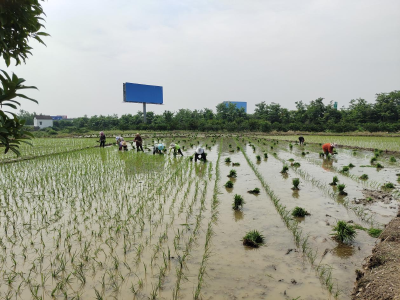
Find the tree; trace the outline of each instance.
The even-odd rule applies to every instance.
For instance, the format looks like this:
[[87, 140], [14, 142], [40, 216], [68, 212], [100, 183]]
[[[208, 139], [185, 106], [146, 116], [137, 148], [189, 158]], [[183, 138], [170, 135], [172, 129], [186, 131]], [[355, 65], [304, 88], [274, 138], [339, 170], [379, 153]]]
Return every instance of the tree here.
[[[0, 57], [2, 57], [8, 67], [11, 62], [11, 58], [15, 60], [17, 65], [21, 64], [21, 61], [25, 62], [32, 49], [27, 42], [32, 38], [44, 44], [40, 36], [48, 36], [46, 32], [41, 32], [43, 18], [41, 17], [44, 13], [39, 0], [2, 0], [0, 3]], [[1, 85], [0, 90], [0, 147], [5, 147], [5, 154], [10, 150], [20, 156], [18, 149], [21, 142], [30, 143], [26, 141], [33, 135], [24, 129], [25, 121], [20, 119], [15, 113], [3, 110], [4, 106], [16, 109], [21, 104], [13, 99], [18, 97], [37, 102], [37, 101], [18, 92], [23, 89], [36, 89], [36, 87], [22, 85], [26, 81], [14, 74], [10, 76], [5, 70], [0, 70], [2, 73], [0, 76]]]

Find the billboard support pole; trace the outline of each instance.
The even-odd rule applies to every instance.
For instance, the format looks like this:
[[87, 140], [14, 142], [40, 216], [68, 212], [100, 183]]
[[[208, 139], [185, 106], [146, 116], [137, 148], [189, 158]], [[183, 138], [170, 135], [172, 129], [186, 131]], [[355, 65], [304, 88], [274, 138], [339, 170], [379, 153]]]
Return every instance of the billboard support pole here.
[[146, 122], [146, 103], [143, 103], [143, 120], [145, 124]]

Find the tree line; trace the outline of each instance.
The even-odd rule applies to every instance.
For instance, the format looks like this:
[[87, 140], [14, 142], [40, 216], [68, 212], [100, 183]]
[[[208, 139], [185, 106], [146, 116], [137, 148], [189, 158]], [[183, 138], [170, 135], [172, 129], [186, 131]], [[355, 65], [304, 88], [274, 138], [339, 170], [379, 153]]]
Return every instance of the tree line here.
[[[400, 91], [395, 90], [389, 93], [378, 93], [374, 103], [369, 103], [365, 100], [360, 98], [351, 100], [347, 108], [336, 109], [332, 100], [325, 105], [323, 97], [311, 101], [307, 104], [302, 101], [295, 102], [297, 109], [291, 110], [284, 108], [278, 103], [273, 102], [268, 104], [264, 101], [257, 104], [253, 114], [246, 114], [243, 108], [239, 109], [232, 103], [221, 103], [216, 106], [216, 114], [209, 107], [201, 110], [180, 109], [176, 113], [168, 110], [159, 115], [152, 112], [147, 112], [147, 122], [143, 123], [143, 113], [139, 111], [136, 115], [125, 114], [120, 117], [116, 115], [84, 117], [80, 117], [70, 121], [66, 120], [54, 121], [54, 127], [46, 130], [55, 134], [59, 131], [66, 133], [84, 133], [90, 131], [119, 130], [123, 131], [134, 130], [181, 130], [204, 131], [260, 131], [264, 132], [279, 131], [338, 132], [364, 131], [375, 132], [381, 131], [390, 132], [396, 132], [400, 130]], [[33, 114], [21, 110], [19, 117], [25, 120], [27, 125], [33, 125]]]

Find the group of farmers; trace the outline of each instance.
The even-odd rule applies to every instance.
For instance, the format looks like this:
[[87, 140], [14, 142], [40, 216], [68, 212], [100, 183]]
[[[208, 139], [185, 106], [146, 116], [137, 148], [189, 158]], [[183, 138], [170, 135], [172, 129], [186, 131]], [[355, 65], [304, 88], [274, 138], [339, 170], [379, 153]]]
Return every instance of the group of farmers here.
[[[195, 152], [194, 157], [195, 157], [195, 161], [200, 160], [206, 161], [206, 155], [202, 147], [198, 147]], [[117, 136], [116, 138], [116, 142], [119, 148], [119, 151], [127, 151], [127, 144], [123, 137]], [[139, 133], [136, 133], [134, 141], [136, 145], [137, 152], [141, 151], [144, 152], [142, 145], [143, 140]], [[153, 155], [157, 153], [158, 154], [162, 154], [166, 149], [164, 143], [154, 144], [153, 151]], [[179, 145], [171, 142], [169, 149], [169, 154], [173, 149], [174, 155], [180, 154], [182, 157], [183, 155]], [[105, 136], [104, 132], [100, 132], [100, 147], [105, 147], [106, 136]]]
[[[334, 154], [333, 149], [339, 146], [335, 143], [326, 143], [322, 145], [322, 149], [325, 155], [331, 154], [332, 155]], [[202, 147], [198, 147], [195, 152], [194, 157], [195, 155], [195, 161], [200, 160], [206, 161], [206, 155]], [[144, 152], [142, 145], [143, 140], [139, 133], [136, 133], [134, 141], [136, 145], [137, 152], [141, 151]], [[120, 151], [127, 151], [127, 146], [126, 142], [123, 137], [117, 136], [116, 141]], [[163, 143], [159, 143], [154, 145], [153, 150], [153, 155], [157, 153], [158, 154], [162, 154], [167, 149]], [[171, 142], [169, 149], [170, 149], [169, 154], [173, 150], [175, 155], [180, 154], [182, 157], [183, 155], [179, 145]], [[100, 147], [104, 148], [106, 139], [104, 132], [100, 132]], [[304, 145], [305, 140], [303, 136], [298, 137], [301, 146]]]

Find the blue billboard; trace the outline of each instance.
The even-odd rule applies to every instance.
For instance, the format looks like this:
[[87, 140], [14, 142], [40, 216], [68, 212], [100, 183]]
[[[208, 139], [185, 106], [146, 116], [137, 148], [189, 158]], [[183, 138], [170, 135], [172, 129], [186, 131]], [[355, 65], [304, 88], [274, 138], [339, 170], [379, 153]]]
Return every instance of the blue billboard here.
[[244, 108], [244, 110], [247, 114], [247, 102], [242, 102], [228, 101], [224, 101], [224, 103], [228, 106], [229, 103], [235, 104], [236, 108], [240, 109], [243, 108]]
[[158, 86], [130, 83], [127, 82], [123, 84], [123, 101], [126, 102], [140, 103], [159, 104], [163, 104], [163, 90], [162, 86]]

